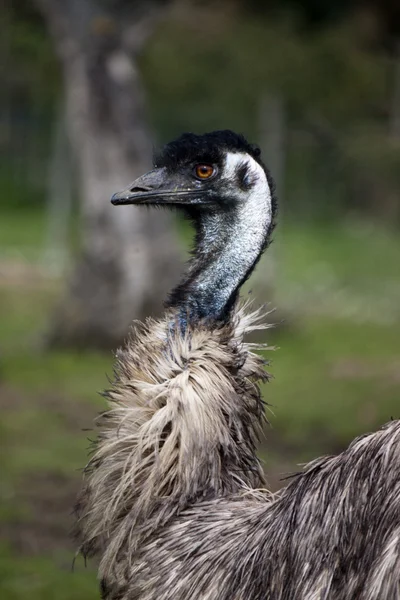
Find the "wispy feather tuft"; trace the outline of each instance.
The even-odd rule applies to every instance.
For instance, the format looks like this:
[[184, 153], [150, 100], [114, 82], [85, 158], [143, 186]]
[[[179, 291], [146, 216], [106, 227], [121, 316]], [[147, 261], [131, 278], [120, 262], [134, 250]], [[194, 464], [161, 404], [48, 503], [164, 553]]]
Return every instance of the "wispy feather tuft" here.
[[94, 453], [85, 470], [85, 484], [77, 505], [78, 533], [84, 555], [102, 553], [102, 573], [111, 573], [120, 553], [128, 547], [131, 556], [145, 539], [189, 506], [197, 502], [235, 493], [246, 488], [256, 488], [264, 485], [264, 474], [254, 451], [265, 417], [258, 382], [268, 380], [263, 361], [242, 339], [251, 330], [261, 328], [261, 309], [249, 314], [242, 308], [237, 310], [228, 325], [212, 330], [198, 325], [193, 329], [189, 326], [184, 335], [170, 330], [171, 313], [160, 323], [149, 319], [143, 324], [136, 324], [126, 348], [118, 353], [115, 382], [106, 394], [111, 408], [96, 420], [101, 432]]

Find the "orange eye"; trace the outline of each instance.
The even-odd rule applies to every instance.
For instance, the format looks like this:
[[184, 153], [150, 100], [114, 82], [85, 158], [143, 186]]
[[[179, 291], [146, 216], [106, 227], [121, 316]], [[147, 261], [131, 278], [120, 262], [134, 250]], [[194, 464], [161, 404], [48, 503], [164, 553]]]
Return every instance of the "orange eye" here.
[[214, 173], [215, 171], [212, 165], [204, 164], [200, 164], [195, 167], [195, 174], [198, 179], [207, 179], [211, 177]]

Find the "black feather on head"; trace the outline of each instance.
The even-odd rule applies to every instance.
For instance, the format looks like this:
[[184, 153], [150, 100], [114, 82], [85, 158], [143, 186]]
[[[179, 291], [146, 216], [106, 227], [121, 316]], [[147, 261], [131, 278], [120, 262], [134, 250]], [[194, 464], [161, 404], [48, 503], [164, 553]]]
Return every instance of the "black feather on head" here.
[[261, 152], [258, 146], [249, 143], [242, 135], [229, 130], [220, 130], [200, 135], [189, 133], [185, 133], [175, 140], [167, 144], [154, 157], [154, 167], [163, 167], [172, 172], [181, 166], [193, 163], [203, 162], [216, 164], [221, 166], [223, 162], [224, 156], [227, 152], [240, 152], [247, 153], [265, 168], [261, 161]]

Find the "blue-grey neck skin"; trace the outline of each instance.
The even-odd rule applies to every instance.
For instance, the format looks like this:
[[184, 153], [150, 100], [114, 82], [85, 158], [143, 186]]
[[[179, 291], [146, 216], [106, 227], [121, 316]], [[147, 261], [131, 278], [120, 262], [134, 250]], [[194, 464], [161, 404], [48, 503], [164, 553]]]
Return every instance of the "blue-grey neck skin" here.
[[[224, 170], [226, 179], [221, 206], [216, 210], [205, 209], [196, 216], [196, 244], [195, 253], [183, 282], [172, 293], [169, 305], [178, 309], [178, 318], [184, 330], [188, 321], [195, 322], [202, 320], [212, 323], [225, 322], [236, 299], [240, 287], [249, 276], [267, 244], [272, 218], [271, 193], [265, 173], [261, 166], [249, 156], [238, 153], [230, 153], [227, 157]], [[238, 189], [235, 176], [236, 169], [246, 161], [249, 165], [249, 175], [253, 180], [250, 189], [242, 190]]]

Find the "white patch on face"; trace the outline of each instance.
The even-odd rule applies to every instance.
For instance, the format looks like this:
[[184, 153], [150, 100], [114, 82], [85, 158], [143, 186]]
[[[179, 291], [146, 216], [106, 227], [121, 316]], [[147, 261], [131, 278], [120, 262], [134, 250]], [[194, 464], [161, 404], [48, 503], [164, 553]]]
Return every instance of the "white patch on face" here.
[[[257, 161], [247, 153], [237, 153], [229, 152], [226, 156], [222, 177], [226, 180], [229, 191], [229, 195], [241, 198], [245, 201], [253, 203], [258, 199], [260, 206], [269, 205], [268, 213], [271, 213], [271, 191], [269, 187], [265, 171]], [[253, 183], [253, 185], [249, 191], [241, 190], [238, 186], [238, 170], [244, 163], [248, 169], [248, 176]]]
[[[196, 279], [196, 295], [201, 300], [204, 293], [205, 301], [215, 313], [220, 312], [245, 278], [257, 260], [265, 244], [271, 223], [272, 215], [272, 203], [271, 192], [264, 169], [249, 154], [229, 152], [226, 156], [225, 162], [221, 170], [221, 178], [218, 189], [227, 204], [232, 203], [232, 211], [216, 211], [208, 215], [205, 227], [204, 250], [211, 250], [211, 259]], [[245, 164], [248, 168], [248, 175], [251, 186], [246, 190], [241, 188], [238, 176], [239, 168]], [[216, 245], [218, 250], [212, 255], [214, 244], [220, 235], [224, 235], [224, 246]]]
[[[271, 223], [272, 213], [272, 204], [271, 191], [267, 180], [266, 173], [259, 163], [246, 153], [233, 153], [229, 152], [226, 157], [223, 173], [223, 177], [226, 181], [227, 195], [234, 198], [239, 201], [238, 210], [239, 217], [244, 227], [241, 232], [241, 235], [247, 237], [246, 231], [251, 231], [254, 237], [254, 242], [258, 239], [261, 233], [268, 229]], [[253, 184], [249, 190], [244, 190], [240, 189], [238, 181], [238, 171], [244, 163], [248, 169], [248, 177]]]
[[[222, 173], [224, 195], [227, 201], [235, 202], [235, 215], [229, 225], [230, 234], [223, 251], [202, 275], [200, 287], [209, 288], [212, 280], [224, 281], [224, 292], [220, 291], [221, 300], [228, 298], [239, 282], [252, 266], [262, 250], [272, 219], [272, 207], [271, 192], [264, 169], [247, 153], [228, 153], [225, 162]], [[248, 167], [248, 175], [253, 184], [249, 190], [240, 189], [238, 178], [238, 169], [245, 163]], [[221, 225], [217, 222], [215, 226], [216, 232]]]

